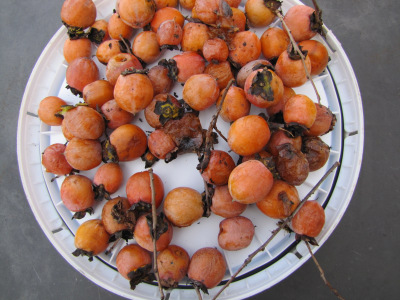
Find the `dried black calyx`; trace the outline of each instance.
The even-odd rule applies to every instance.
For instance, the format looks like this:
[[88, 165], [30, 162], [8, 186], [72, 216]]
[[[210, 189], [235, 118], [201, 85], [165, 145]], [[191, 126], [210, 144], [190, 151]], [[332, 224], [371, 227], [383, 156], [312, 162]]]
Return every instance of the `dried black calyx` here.
[[150, 212], [152, 208], [152, 205], [149, 203], [143, 201], [139, 201], [131, 206], [128, 210], [129, 211], [135, 213], [135, 216], [137, 216]]
[[168, 95], [166, 101], [162, 102], [163, 101], [157, 101], [155, 106], [154, 113], [158, 115], [159, 115], [159, 120], [162, 125], [163, 125], [168, 121], [172, 119], [173, 120], [180, 119], [184, 115], [185, 111], [184, 107], [182, 106], [177, 105], [176, 103], [172, 102], [171, 97], [172, 96]]
[[314, 0], [315, 11], [310, 15], [310, 29], [315, 32], [320, 34], [324, 37], [325, 37], [325, 33], [323, 30], [323, 29], [322, 11], [316, 3]]
[[173, 45], [165, 44], [161, 46], [160, 49], [163, 50], [179, 50], [179, 47], [177, 45]]
[[73, 252], [71, 253], [76, 257], [83, 256], [87, 256], [89, 261], [93, 261], [93, 252], [91, 251], [87, 251], [79, 248], [77, 249]]
[[88, 35], [87, 36], [90, 41], [98, 45], [101, 44], [105, 36], [106, 32], [103, 30], [92, 27], [88, 33]]
[[120, 36], [119, 45], [119, 47], [122, 53], [131, 53], [131, 45], [129, 40]]
[[224, 17], [228, 17], [229, 18], [233, 16], [232, 8], [230, 6], [226, 1], [222, 0], [219, 5], [219, 14]]
[[77, 90], [77, 89], [72, 87], [68, 85], [65, 88], [70, 90], [71, 92], [74, 96], [79, 96], [77, 97], [83, 98], [83, 95], [81, 91]]
[[[287, 50], [289, 58], [293, 60], [301, 60], [301, 56], [296, 50], [294, 46], [290, 43]], [[308, 51], [306, 50], [302, 50], [302, 47], [300, 46], [298, 46], [299, 50], [300, 50], [304, 57], [305, 59], [308, 53]]]
[[194, 287], [201, 290], [204, 293], [208, 295], [209, 294], [208, 291], [207, 287], [202, 282], [191, 279], [189, 279], [189, 283]]
[[85, 217], [87, 213], [90, 215], [92, 215], [94, 211], [92, 207], [90, 207], [82, 211], [77, 212], [73, 215], [72, 219], [81, 219]]
[[111, 235], [109, 239], [109, 243], [115, 242], [116, 241], [120, 239], [124, 239], [127, 243], [129, 241], [127, 240], [133, 239], [133, 231], [129, 229], [125, 229], [116, 232]]
[[249, 89], [249, 93], [253, 95], [259, 96], [263, 99], [267, 101], [273, 101], [274, 99], [274, 93], [271, 84], [272, 79], [273, 79], [271, 71], [267, 69], [263, 69], [262, 71], [257, 72], [252, 81], [251, 87]]
[[150, 233], [151, 237], [156, 239], [157, 241], [161, 235], [166, 232], [167, 232], [169, 225], [164, 213], [161, 213], [157, 215], [156, 220], [156, 231], [154, 234], [153, 227], [153, 223], [152, 214], [150, 214], [146, 215], [147, 224], [148, 224], [150, 231]]
[[207, 191], [204, 191], [202, 194], [202, 198], [203, 206], [204, 210], [203, 217], [208, 217], [211, 215], [211, 211], [212, 199], [215, 191], [215, 187], [211, 184], [206, 183], [208, 184], [206, 184]]
[[106, 190], [104, 185], [102, 184], [98, 185], [93, 185], [93, 190], [95, 194], [95, 199], [96, 201], [100, 201], [103, 199], [110, 200], [111, 198], [110, 193]]
[[264, 5], [268, 8], [275, 14], [278, 12], [282, 13], [281, 7], [282, 3], [282, 1], [280, 0], [264, 0]]
[[152, 264], [148, 264], [128, 273], [128, 277], [130, 280], [130, 287], [133, 291], [135, 289], [137, 285], [143, 282], [151, 282], [156, 279], [153, 273], [151, 273], [152, 268]]
[[179, 71], [177, 67], [176, 61], [173, 59], [161, 59], [158, 63], [158, 65], [165, 67], [168, 71], [168, 77], [174, 81], [175, 82], [177, 81], [178, 77], [178, 73]]
[[296, 240], [300, 240], [308, 243], [314, 246], [319, 246], [319, 245], [315, 238], [314, 237], [310, 237], [305, 235], [296, 234], [295, 238]]
[[145, 168], [149, 168], [153, 166], [159, 159], [151, 153], [149, 149], [148, 148], [142, 156], [141, 155], [141, 160], [145, 162]]
[[84, 38], [87, 38], [87, 34], [82, 27], [77, 27], [71, 26], [66, 23], [62, 21], [63, 25], [67, 28], [67, 34], [70, 39], [73, 40]]
[[119, 162], [119, 160], [116, 149], [111, 143], [109, 139], [105, 139], [107, 140], [102, 141], [101, 146], [102, 144], [102, 159], [104, 163], [110, 162], [117, 163]]
[[132, 74], [142, 74], [147, 75], [149, 71], [148, 69], [137, 69], [133, 67], [125, 69], [122, 73], [121, 71], [121, 75], [123, 76], [126, 76]]

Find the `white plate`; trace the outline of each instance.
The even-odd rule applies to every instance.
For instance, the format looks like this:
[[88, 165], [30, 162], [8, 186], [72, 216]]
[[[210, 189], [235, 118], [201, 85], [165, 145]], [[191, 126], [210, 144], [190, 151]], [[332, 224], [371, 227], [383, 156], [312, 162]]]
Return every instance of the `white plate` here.
[[[45, 173], [41, 164], [41, 154], [46, 147], [55, 142], [65, 142], [59, 127], [51, 127], [41, 123], [37, 115], [38, 105], [43, 98], [50, 95], [58, 96], [72, 104], [81, 100], [65, 89], [65, 77], [66, 65], [62, 52], [64, 42], [67, 37], [65, 28], [60, 28], [43, 51], [32, 72], [23, 97], [19, 116], [17, 146], [20, 173], [25, 192], [33, 212], [42, 229], [60, 254], [75, 268], [85, 276], [97, 284], [110, 291], [127, 298], [150, 299], [160, 298], [157, 286], [143, 283], [138, 285], [134, 291], [130, 290], [128, 282], [118, 274], [115, 268], [115, 255], [125, 243], [120, 243], [109, 256], [102, 254], [91, 262], [84, 258], [76, 258], [71, 254], [74, 250], [74, 234], [82, 221], [71, 220], [72, 214], [63, 205], [59, 195], [59, 189], [62, 179], [51, 182], [52, 174]], [[361, 165], [364, 133], [361, 97], [354, 73], [346, 55], [334, 35], [328, 29], [326, 41], [316, 38], [328, 46], [331, 60], [326, 71], [314, 79], [322, 99], [322, 104], [328, 105], [338, 119], [334, 130], [322, 138], [331, 148], [331, 155], [325, 167], [310, 174], [306, 182], [298, 188], [300, 196], [304, 196], [335, 161], [340, 161], [341, 165], [335, 173], [330, 175], [313, 197], [325, 206], [326, 223], [317, 240], [320, 245], [324, 243], [341, 219], [351, 199], [358, 177]], [[218, 299], [242, 299], [258, 293], [272, 286], [289, 275], [302, 265], [310, 256], [304, 244], [295, 242], [294, 235], [281, 232], [267, 248], [264, 252], [258, 254], [239, 276], [221, 295]], [[198, 162], [195, 154], [185, 154], [168, 164], [160, 161], [153, 166], [154, 172], [160, 176], [164, 183], [166, 193], [176, 186], [187, 186], [203, 192], [203, 182], [196, 168]], [[175, 228], [172, 243], [184, 247], [191, 256], [200, 247], [210, 246], [219, 248], [217, 243], [218, 227], [221, 217], [214, 215], [202, 219], [188, 228]], [[222, 250], [228, 265], [225, 281], [238, 269], [246, 257], [269, 237], [271, 231], [276, 228], [276, 221], [264, 216], [254, 205], [248, 207], [243, 215], [249, 217], [256, 226], [255, 238], [248, 248], [233, 252]], [[98, 14], [96, 19], [108, 19], [115, 5], [114, 1], [101, 0], [95, 1]], [[196, 298], [195, 292], [183, 281], [179, 288], [173, 291], [172, 296], [176, 299]], [[140, 160], [122, 164], [126, 181], [134, 172], [144, 171], [144, 163]], [[315, 94], [309, 82], [294, 90], [315, 99]], [[208, 128], [208, 121], [213, 112], [212, 108], [200, 114], [203, 128]], [[133, 121], [145, 130], [153, 130], [145, 124], [143, 115], [139, 114]], [[104, 201], [96, 207], [94, 215], [82, 219], [99, 218]], [[290, 6], [301, 3], [294, 0], [284, 1], [283, 8], [284, 13]], [[226, 133], [229, 125], [219, 119], [217, 128]], [[204, 299], [210, 298], [218, 292], [220, 286], [209, 290], [210, 296], [204, 295]], [[220, 139], [217, 149], [229, 150], [226, 143]], [[126, 196], [124, 184], [114, 195]], [[173, 91], [181, 95], [182, 86], [176, 83]], [[252, 30], [260, 37], [265, 29]], [[95, 170], [83, 173], [92, 178]], [[99, 64], [102, 76], [104, 77], [104, 67]], [[258, 113], [257, 109], [252, 108], [251, 113]], [[235, 161], [238, 157], [231, 153]], [[279, 25], [278, 21], [270, 26]]]

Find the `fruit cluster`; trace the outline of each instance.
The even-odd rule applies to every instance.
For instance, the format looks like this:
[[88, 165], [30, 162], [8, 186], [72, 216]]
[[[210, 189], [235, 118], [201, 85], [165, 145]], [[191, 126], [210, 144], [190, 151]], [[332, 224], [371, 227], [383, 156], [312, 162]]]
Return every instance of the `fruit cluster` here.
[[[42, 155], [42, 163], [46, 171], [64, 177], [60, 188], [61, 200], [77, 219], [91, 212], [96, 200], [107, 199], [99, 219], [82, 222], [75, 235], [76, 255], [96, 256], [106, 250], [112, 242], [122, 238], [131, 241], [117, 254], [116, 265], [121, 275], [130, 280], [133, 289], [139, 282], [152, 280], [152, 266], [153, 238], [156, 242], [158, 272], [162, 286], [166, 288], [175, 287], [186, 275], [194, 283], [210, 289], [221, 283], [226, 271], [226, 262], [221, 252], [215, 248], [203, 247], [190, 256], [182, 247], [170, 244], [174, 227], [188, 227], [210, 213], [223, 217], [219, 227], [218, 242], [220, 248], [229, 251], [244, 249], [252, 242], [255, 230], [251, 220], [241, 215], [248, 205], [254, 204], [269, 218], [282, 219], [289, 217], [301, 202], [296, 187], [305, 181], [309, 173], [323, 167], [329, 158], [330, 148], [320, 137], [333, 129], [336, 117], [327, 107], [293, 90], [309, 80], [309, 76], [319, 75], [329, 63], [328, 51], [322, 43], [312, 39], [317, 33], [313, 19], [319, 19], [314, 8], [297, 4], [288, 10], [283, 19], [304, 56], [304, 60], [296, 53], [286, 29], [269, 26], [276, 20], [281, 1], [247, 0], [243, 10], [239, 8], [241, 0], [179, 0], [179, 6], [192, 12], [190, 17], [184, 17], [178, 7], [178, 0], [117, 0], [114, 12], [108, 20], [96, 20], [96, 5], [90, 0], [64, 0], [60, 16], [70, 35], [64, 45], [64, 56], [67, 63], [66, 82], [73, 93], [83, 98], [83, 102], [71, 106], [57, 96], [48, 96], [40, 102], [38, 114], [42, 122], [50, 126], [60, 126], [67, 142], [63, 144], [55, 143], [46, 148]], [[204, 194], [190, 187], [180, 187], [164, 192], [163, 178], [146, 170], [132, 174], [125, 185], [126, 197], [112, 196], [123, 184], [125, 175], [121, 164], [142, 158], [149, 166], [159, 160], [170, 161], [187, 152], [196, 152], [199, 160], [198, 169], [207, 186]], [[296, 233], [310, 237], [317, 237], [324, 224], [324, 211], [316, 201], [309, 201], [296, 214], [291, 225]], [[241, 158], [236, 163], [227, 151], [215, 150], [216, 135], [202, 128], [198, 114], [213, 107], [219, 108], [216, 116], [231, 125], [226, 140], [230, 150]], [[132, 121], [138, 112], [143, 112], [147, 123], [155, 130], [148, 134]], [[98, 62], [106, 66], [105, 79], [100, 78], [98, 66], [92, 56], [94, 46]], [[177, 82], [183, 85], [182, 99], [169, 93]], [[156, 233], [153, 229], [152, 204], [153, 199], [158, 210]], [[173, 48], [182, 52], [169, 59], [162, 58]], [[78, 172], [96, 169], [93, 179]], [[267, 28], [259, 38], [250, 28]], [[261, 115], [249, 114], [252, 106], [264, 111]]]

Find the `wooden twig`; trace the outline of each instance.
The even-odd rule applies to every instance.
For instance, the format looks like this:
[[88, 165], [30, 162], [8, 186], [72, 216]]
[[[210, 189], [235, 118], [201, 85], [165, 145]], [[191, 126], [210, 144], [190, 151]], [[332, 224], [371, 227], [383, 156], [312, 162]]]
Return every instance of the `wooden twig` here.
[[312, 258], [320, 273], [320, 275], [325, 284], [326, 285], [327, 285], [332, 292], [336, 295], [338, 299], [345, 300], [339, 293], [327, 280], [325, 276], [325, 274], [322, 268], [318, 262], [312, 251], [308, 241], [304, 240], [306, 241], [304, 241]]
[[160, 293], [160, 299], [163, 300], [164, 298], [163, 288], [162, 287], [158, 271], [157, 260], [157, 248], [156, 244], [157, 240], [156, 236], [157, 228], [157, 215], [156, 208], [155, 195], [154, 180], [153, 171], [151, 167], [149, 170], [151, 192], [152, 198], [152, 223], [153, 233], [152, 237], [153, 241], [153, 267], [155, 276], [157, 280]]
[[200, 292], [199, 288], [195, 285], [194, 284], [194, 288], [198, 297], [198, 300], [202, 300], [201, 292]]
[[270, 237], [259, 247], [255, 251], [251, 253], [240, 267], [231, 277], [228, 281], [218, 292], [213, 298], [213, 300], [217, 299], [217, 298], [229, 285], [237, 276], [252, 260], [259, 252], [264, 251], [266, 247], [280, 231], [286, 227], [295, 215], [309, 198], [310, 198], [329, 175], [332, 172], [339, 166], [339, 162], [335, 162], [322, 177], [317, 183], [310, 191], [302, 200], [292, 214], [288, 217], [281, 223], [279, 223], [277, 229], [273, 230]]
[[294, 49], [299, 55], [303, 64], [307, 79], [309, 79], [312, 85], [317, 97], [318, 102], [320, 105], [321, 99], [315, 84], [312, 78], [310, 73], [307, 68], [305, 62], [305, 57], [301, 50], [299, 49], [298, 45], [294, 39], [292, 35], [290, 30], [286, 24], [280, 11], [276, 10], [276, 14], [282, 23], [283, 26], [286, 30], [290, 39], [290, 41]]

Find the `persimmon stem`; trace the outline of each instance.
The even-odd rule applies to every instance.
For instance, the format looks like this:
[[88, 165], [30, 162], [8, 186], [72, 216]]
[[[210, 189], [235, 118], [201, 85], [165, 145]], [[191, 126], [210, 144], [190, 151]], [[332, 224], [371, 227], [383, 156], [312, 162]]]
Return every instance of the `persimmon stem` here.
[[292, 214], [288, 217], [282, 222], [278, 223], [278, 227], [272, 231], [271, 235], [266, 241], [247, 257], [243, 264], [240, 267], [231, 277], [225, 284], [212, 299], [215, 300], [229, 285], [237, 276], [252, 260], [259, 252], [264, 251], [266, 247], [280, 231], [286, 227], [295, 215], [309, 198], [310, 198], [329, 175], [331, 173], [339, 166], [339, 162], [335, 162], [327, 171], [310, 191], [302, 200]]
[[328, 281], [325, 276], [325, 274], [322, 268], [314, 255], [308, 242], [309, 241], [304, 241], [312, 258], [320, 273], [320, 275], [325, 284], [326, 285], [327, 285], [332, 292], [336, 295], [338, 299], [345, 300], [339, 293]]
[[308, 70], [305, 63], [305, 57], [304, 55], [298, 46], [292, 35], [290, 30], [284, 20], [283, 16], [280, 11], [276, 11], [276, 14], [280, 20], [288, 35], [290, 39], [290, 41], [294, 49], [299, 55], [301, 59], [306, 75], [307, 79], [310, 80], [311, 83], [316, 94], [318, 102], [319, 105], [321, 101], [321, 98], [314, 82], [309, 71]]
[[157, 263], [157, 248], [156, 244], [157, 240], [156, 236], [157, 228], [157, 218], [156, 205], [155, 196], [154, 179], [153, 172], [152, 168], [149, 168], [148, 173], [149, 171], [152, 202], [152, 223], [153, 233], [152, 237], [153, 243], [153, 269], [158, 285], [160, 293], [160, 299], [162, 300], [164, 299], [164, 295], [162, 286], [160, 280]]

